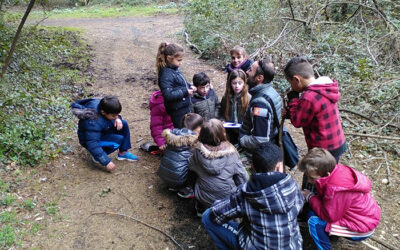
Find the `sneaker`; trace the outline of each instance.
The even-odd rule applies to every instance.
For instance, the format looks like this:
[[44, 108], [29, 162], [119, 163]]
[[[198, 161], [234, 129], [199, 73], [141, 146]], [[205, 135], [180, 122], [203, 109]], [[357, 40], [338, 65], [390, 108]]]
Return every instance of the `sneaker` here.
[[91, 158], [93, 162], [93, 163], [98, 164], [102, 165], [101, 164], [99, 161], [95, 160], [93, 156], [91, 156]]
[[120, 155], [118, 152], [116, 159], [122, 161], [122, 160], [133, 161], [137, 161], [138, 159], [138, 157], [129, 152], [127, 152], [123, 155]]
[[187, 199], [191, 199], [194, 198], [194, 193], [192, 188], [190, 187], [185, 187], [181, 189], [177, 193], [179, 197]]
[[204, 206], [199, 202], [196, 199], [195, 204], [195, 208], [197, 217], [202, 218], [202, 216], [205, 210], [206, 210]]

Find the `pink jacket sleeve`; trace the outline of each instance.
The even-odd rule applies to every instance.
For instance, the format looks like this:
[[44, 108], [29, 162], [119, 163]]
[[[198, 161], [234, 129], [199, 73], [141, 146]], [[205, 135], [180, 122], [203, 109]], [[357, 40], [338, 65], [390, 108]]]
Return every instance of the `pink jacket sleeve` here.
[[345, 194], [342, 192], [336, 192], [333, 197], [322, 197], [318, 195], [315, 195], [310, 198], [309, 202], [313, 210], [321, 219], [326, 221], [330, 223], [340, 220], [344, 215], [347, 210], [351, 204], [351, 200], [345, 198]]
[[151, 108], [150, 113], [150, 125], [151, 135], [153, 138], [155, 142], [159, 147], [165, 144], [165, 140], [162, 136], [162, 132], [164, 129], [165, 124], [164, 123], [165, 119], [163, 117], [168, 115], [165, 110], [164, 103], [160, 103]]

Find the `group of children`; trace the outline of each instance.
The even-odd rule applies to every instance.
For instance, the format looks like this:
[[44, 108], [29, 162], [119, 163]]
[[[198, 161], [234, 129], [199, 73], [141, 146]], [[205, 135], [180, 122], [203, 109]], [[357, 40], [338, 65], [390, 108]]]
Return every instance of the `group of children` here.
[[[151, 134], [162, 156], [158, 174], [169, 190], [175, 192], [182, 198], [194, 198], [197, 215], [201, 217], [203, 225], [219, 249], [302, 249], [302, 241], [297, 218], [306, 202], [310, 208], [306, 213], [310, 234], [319, 249], [331, 249], [330, 235], [343, 236], [355, 241], [365, 239], [372, 235], [380, 220], [380, 208], [370, 193], [372, 184], [367, 177], [350, 167], [339, 164], [339, 159], [347, 147], [340, 120], [337, 104], [340, 96], [337, 82], [327, 77], [315, 78], [312, 66], [304, 57], [291, 58], [284, 70], [286, 78], [291, 85], [292, 91], [288, 93], [288, 109], [282, 109], [282, 116], [290, 119], [294, 127], [302, 127], [309, 151], [297, 165], [304, 174], [302, 189], [284, 170], [282, 151], [274, 142], [265, 142], [252, 152], [252, 166], [249, 173], [242, 163], [237, 148], [239, 141], [239, 130], [224, 128], [224, 122], [241, 124], [251, 99], [246, 75], [252, 64], [243, 48], [236, 46], [231, 51], [232, 62], [225, 68], [228, 73], [225, 93], [220, 103], [207, 75], [203, 72], [194, 75], [192, 84], [188, 83], [179, 69], [184, 56], [184, 49], [176, 44], [160, 43], [156, 59], [156, 69], [160, 91], [154, 92], [150, 99], [150, 124]], [[89, 99], [77, 101], [71, 105], [74, 113], [79, 119], [78, 135], [81, 145], [89, 151], [95, 161], [110, 171], [116, 168], [107, 155], [118, 149], [117, 160], [136, 161], [138, 157], [128, 152], [130, 145], [129, 125], [119, 115], [121, 107], [117, 98], [108, 96], [101, 99]]]

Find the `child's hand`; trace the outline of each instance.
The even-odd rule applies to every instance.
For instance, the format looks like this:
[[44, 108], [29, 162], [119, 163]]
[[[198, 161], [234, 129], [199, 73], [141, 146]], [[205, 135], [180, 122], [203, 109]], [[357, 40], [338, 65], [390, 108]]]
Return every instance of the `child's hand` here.
[[197, 88], [195, 86], [191, 86], [188, 90], [189, 95], [193, 95], [193, 93], [197, 91]]
[[122, 121], [118, 118], [117, 118], [114, 123], [114, 128], [115, 126], [117, 130], [121, 130], [123, 127]]
[[114, 171], [116, 167], [114, 163], [110, 161], [106, 166], [106, 170], [109, 172], [110, 172]]
[[303, 195], [304, 198], [308, 197], [307, 196], [310, 192], [310, 190], [305, 189], [301, 191]]

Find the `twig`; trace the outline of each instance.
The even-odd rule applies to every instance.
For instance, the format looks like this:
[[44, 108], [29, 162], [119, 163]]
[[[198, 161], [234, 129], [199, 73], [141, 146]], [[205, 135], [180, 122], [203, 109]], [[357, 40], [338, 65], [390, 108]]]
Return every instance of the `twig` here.
[[400, 112], [400, 111], [398, 112], [394, 115], [392, 119], [379, 129], [379, 131], [383, 130], [386, 126], [390, 125], [392, 121], [396, 118], [397, 118], [397, 116]]
[[400, 140], [400, 137], [394, 137], [384, 136], [369, 134], [353, 133], [349, 132], [351, 133], [345, 133], [345, 135], [350, 135], [354, 136], [367, 137], [380, 139], [393, 140]]
[[361, 13], [360, 17], [362, 22], [365, 29], [366, 41], [366, 45], [368, 52], [373, 60], [378, 67], [379, 65], [379, 64], [376, 59], [372, 52], [371, 51], [369, 45], [369, 38], [368, 29], [365, 22], [363, 18], [362, 10], [361, 9]]
[[379, 248], [377, 248], [368, 243], [364, 241], [361, 241], [361, 243], [372, 249], [377, 250], [379, 250]]
[[381, 240], [374, 236], [370, 236], [372, 237], [368, 238], [382, 245], [391, 250], [394, 250], [399, 249], [386, 242]]
[[387, 175], [388, 184], [392, 183], [390, 181], [390, 167], [387, 159], [387, 155], [385, 151], [384, 152], [386, 166], [387, 174]]
[[341, 111], [351, 113], [359, 116], [375, 124], [375, 125], [379, 125], [377, 124], [379, 123], [370, 118], [365, 115], [362, 114], [352, 110], [342, 108], [338, 110]]
[[165, 235], [166, 236], [175, 244], [181, 249], [184, 250], [184, 248], [170, 235], [166, 233], [160, 229], [151, 225], [147, 224], [147, 223], [140, 220], [131, 216], [128, 216], [120, 213], [110, 212], [94, 212], [96, 213], [92, 213], [89, 217], [95, 215], [114, 215], [130, 219], [141, 224], [153, 229]]
[[380, 169], [382, 165], [383, 164], [379, 164], [379, 167], [375, 170], [374, 174], [375, 176]]
[[358, 126], [358, 124], [356, 123], [346, 115], [342, 115], [343, 117], [344, 118], [354, 125], [354, 126]]
[[290, 0], [288, 0], [289, 5], [291, 13], [293, 20], [295, 18], [293, 10], [292, 5]]

